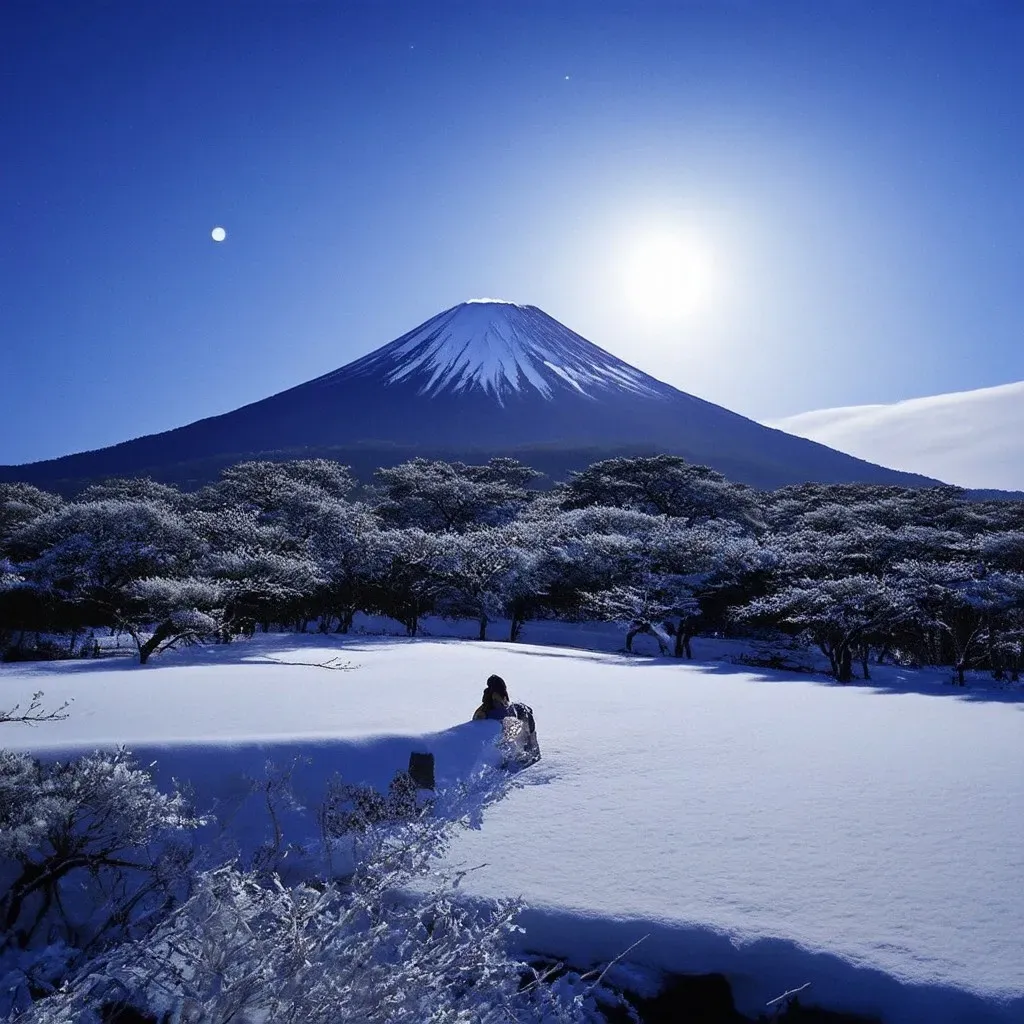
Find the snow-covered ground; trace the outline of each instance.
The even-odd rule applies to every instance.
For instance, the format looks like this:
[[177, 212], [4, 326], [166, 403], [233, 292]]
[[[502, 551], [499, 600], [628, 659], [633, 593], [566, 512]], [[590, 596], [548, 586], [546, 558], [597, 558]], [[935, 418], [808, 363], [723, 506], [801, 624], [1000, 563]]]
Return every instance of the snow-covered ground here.
[[[878, 684], [843, 687], [812, 677], [746, 670], [714, 660], [715, 642], [698, 643], [699, 662], [688, 664], [577, 648], [375, 636], [323, 637], [285, 635], [172, 655], [141, 669], [124, 658], [0, 668], [0, 708], [43, 688], [47, 705], [74, 698], [68, 720], [39, 726], [2, 725], [3, 745], [44, 754], [125, 742], [165, 781], [172, 776], [193, 781], [200, 804], [217, 800], [221, 814], [241, 806], [267, 760], [295, 767], [294, 785], [303, 804], [312, 809], [330, 771], [383, 786], [414, 750], [433, 750], [442, 782], [493, 758], [494, 723], [467, 723], [488, 674], [498, 672], [536, 710], [543, 760], [518, 777], [524, 784], [486, 812], [482, 828], [460, 836], [452, 860], [475, 867], [462, 885], [477, 896], [523, 895], [531, 906], [523, 918], [526, 947], [583, 961], [612, 957], [646, 935], [629, 959], [661, 968], [728, 973], [741, 1008], [752, 1012], [781, 991], [812, 981], [814, 1000], [828, 1006], [881, 1014], [887, 1022], [1024, 1021], [1024, 708], [1019, 691], [954, 690], [934, 674], [878, 670]], [[607, 628], [548, 627], [572, 642], [611, 648], [622, 640]], [[296, 840], [315, 832], [312, 811], [292, 813], [285, 827]], [[239, 809], [232, 819], [241, 830], [259, 816]]]
[[770, 421], [766, 425], [819, 442], [863, 459], [897, 469], [919, 473], [964, 487], [1024, 491], [1024, 453], [1020, 440], [1024, 433], [1024, 382], [890, 403], [818, 410]]

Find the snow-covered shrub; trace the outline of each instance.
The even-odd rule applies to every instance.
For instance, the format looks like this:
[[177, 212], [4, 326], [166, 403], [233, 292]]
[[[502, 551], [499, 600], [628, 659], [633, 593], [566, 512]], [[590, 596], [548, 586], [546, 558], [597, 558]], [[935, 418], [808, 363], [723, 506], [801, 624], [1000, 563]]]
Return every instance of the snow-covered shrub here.
[[507, 951], [519, 904], [512, 900], [483, 905], [459, 899], [460, 874], [440, 873], [435, 867], [457, 828], [476, 825], [484, 805], [505, 790], [505, 779], [492, 770], [449, 792], [439, 794], [432, 813], [368, 827], [359, 835], [355, 871], [342, 882], [307, 882], [288, 887], [279, 880], [225, 866], [198, 875], [192, 896], [145, 938], [127, 942], [90, 962], [58, 993], [37, 1003], [23, 1018], [24, 1024], [100, 1024], [99, 1006], [114, 1001], [154, 1013], [170, 1013], [180, 1022], [302, 1021], [311, 1024], [428, 1024], [598, 1021], [597, 993], [576, 977], [569, 984], [522, 983], [528, 969]]
[[144, 932], [185, 890], [190, 856], [188, 847], [173, 837], [200, 824], [181, 793], [165, 794], [156, 789], [149, 774], [137, 766], [126, 752], [99, 753], [63, 762], [43, 762], [22, 754], [0, 750], [0, 964], [18, 965], [0, 989], [0, 1013], [5, 999], [20, 1003], [60, 978], [56, 966], [70, 967], [112, 942]]
[[421, 807], [417, 798], [417, 785], [407, 771], [399, 771], [392, 780], [387, 794], [382, 794], [371, 786], [348, 783], [337, 777], [329, 781], [325, 798], [319, 814], [322, 834], [328, 842], [351, 833], [363, 833], [375, 826], [385, 823], [409, 820], [420, 813]]

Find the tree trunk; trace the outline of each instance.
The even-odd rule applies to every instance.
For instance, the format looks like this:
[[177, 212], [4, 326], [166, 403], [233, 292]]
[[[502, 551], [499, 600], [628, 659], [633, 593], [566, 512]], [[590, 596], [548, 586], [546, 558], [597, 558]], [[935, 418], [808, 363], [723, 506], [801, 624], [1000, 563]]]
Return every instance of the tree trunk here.
[[829, 659], [832, 674], [836, 681], [844, 684], [849, 682], [853, 679], [852, 671], [853, 651], [848, 641], [839, 641], [834, 646], [831, 642], [821, 641], [818, 646]]
[[150, 638], [144, 642], [138, 645], [139, 661], [140, 665], [146, 664], [152, 654], [156, 651], [160, 644], [166, 640], [172, 635], [173, 627], [169, 622], [163, 622], [158, 626], [156, 630]]
[[479, 629], [478, 640], [482, 641], [486, 641], [486, 633], [488, 622], [488, 618], [485, 614], [480, 616], [479, 623]]
[[819, 647], [829, 660], [831, 673], [836, 680], [840, 682], [840, 668], [837, 656], [837, 649], [832, 647], [832, 645], [826, 642], [820, 642]]
[[847, 645], [843, 645], [838, 653], [838, 670], [837, 680], [841, 683], [849, 683], [852, 679], [852, 649]]
[[523, 619], [517, 615], [513, 614], [510, 625], [509, 642], [517, 642], [521, 634], [524, 623]]
[[693, 657], [691, 643], [693, 635], [693, 631], [680, 623], [674, 634], [674, 644], [673, 655], [677, 658], [685, 657], [691, 661]]
[[673, 657], [680, 658], [683, 656], [686, 646], [682, 624], [681, 622], [678, 627], [674, 630], [674, 636]]
[[1002, 660], [999, 655], [997, 643], [996, 630], [993, 622], [993, 618], [990, 614], [987, 632], [987, 640], [989, 663], [993, 678], [1000, 681], [1005, 678]]

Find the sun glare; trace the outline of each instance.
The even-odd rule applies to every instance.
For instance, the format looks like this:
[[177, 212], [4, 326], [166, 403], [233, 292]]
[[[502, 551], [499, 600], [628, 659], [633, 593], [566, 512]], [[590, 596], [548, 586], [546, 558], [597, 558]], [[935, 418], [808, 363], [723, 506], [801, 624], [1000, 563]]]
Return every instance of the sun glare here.
[[662, 321], [683, 320], [702, 310], [712, 302], [716, 289], [715, 271], [713, 254], [700, 239], [667, 228], [646, 230], [635, 234], [624, 248], [621, 276], [626, 298], [634, 311], [648, 319]]

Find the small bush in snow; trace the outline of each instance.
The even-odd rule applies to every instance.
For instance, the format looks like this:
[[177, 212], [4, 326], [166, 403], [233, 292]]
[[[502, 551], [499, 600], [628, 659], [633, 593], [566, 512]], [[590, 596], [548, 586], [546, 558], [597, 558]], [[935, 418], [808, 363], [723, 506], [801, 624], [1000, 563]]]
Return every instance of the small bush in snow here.
[[346, 783], [339, 778], [330, 780], [325, 800], [320, 813], [321, 830], [328, 841], [352, 833], [363, 833], [373, 826], [389, 822], [408, 820], [419, 815], [422, 809], [418, 801], [416, 784], [407, 772], [401, 771], [392, 779], [386, 796], [372, 787]]
[[96, 754], [65, 762], [44, 763], [22, 754], [0, 751], [0, 959], [21, 965], [4, 982], [0, 1002], [21, 1003], [59, 978], [62, 971], [124, 936], [141, 933], [183, 893], [189, 863], [188, 849], [172, 840], [173, 833], [199, 825], [181, 794], [159, 793], [147, 772], [139, 769], [125, 752]]
[[355, 871], [343, 881], [286, 886], [276, 879], [226, 866], [197, 875], [192, 896], [144, 938], [124, 943], [88, 964], [58, 993], [35, 1004], [23, 1019], [26, 1024], [98, 1024], [104, 1003], [126, 1003], [156, 1014], [170, 1013], [179, 1022], [303, 1021], [309, 1024], [398, 1024], [599, 1021], [597, 995], [574, 976], [554, 984], [523, 984], [524, 966], [508, 954], [507, 943], [519, 906], [515, 900], [480, 906], [458, 898], [460, 875], [438, 873], [434, 867], [456, 828], [476, 825], [483, 806], [502, 792], [505, 782], [493, 771], [482, 774], [473, 785], [438, 794], [434, 813], [421, 813], [409, 820], [368, 823], [357, 836]]

